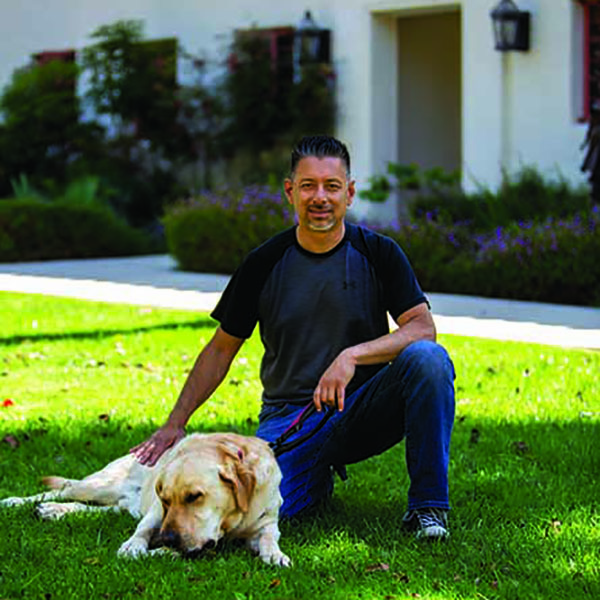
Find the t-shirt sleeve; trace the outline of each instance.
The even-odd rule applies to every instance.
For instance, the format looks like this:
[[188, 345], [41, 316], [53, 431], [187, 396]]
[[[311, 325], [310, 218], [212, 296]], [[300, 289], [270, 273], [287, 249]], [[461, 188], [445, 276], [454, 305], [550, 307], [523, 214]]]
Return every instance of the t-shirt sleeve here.
[[383, 287], [385, 307], [394, 320], [408, 310], [425, 302], [429, 307], [429, 303], [419, 284], [413, 269], [405, 253], [395, 241], [385, 236], [379, 236], [379, 240], [377, 256], [377, 267]]
[[235, 337], [245, 339], [250, 337], [259, 319], [259, 301], [265, 282], [275, 265], [279, 261], [286, 250], [295, 240], [294, 228], [290, 228], [272, 238], [248, 254], [246, 258], [234, 273], [215, 308], [211, 313], [211, 317], [218, 321], [225, 332]]
[[211, 313], [211, 317], [218, 321], [225, 332], [232, 336], [245, 339], [250, 337], [258, 320], [258, 300], [262, 286], [258, 261], [251, 253], [234, 273], [215, 308]]

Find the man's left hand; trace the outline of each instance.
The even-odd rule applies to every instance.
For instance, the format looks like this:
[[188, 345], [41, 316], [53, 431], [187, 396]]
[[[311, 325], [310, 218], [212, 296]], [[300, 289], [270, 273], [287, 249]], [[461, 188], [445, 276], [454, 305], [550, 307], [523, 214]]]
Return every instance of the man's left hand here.
[[355, 361], [346, 350], [337, 357], [324, 373], [320, 379], [313, 395], [313, 401], [316, 408], [320, 412], [323, 406], [337, 407], [340, 412], [344, 409], [345, 394], [345, 390], [355, 373]]

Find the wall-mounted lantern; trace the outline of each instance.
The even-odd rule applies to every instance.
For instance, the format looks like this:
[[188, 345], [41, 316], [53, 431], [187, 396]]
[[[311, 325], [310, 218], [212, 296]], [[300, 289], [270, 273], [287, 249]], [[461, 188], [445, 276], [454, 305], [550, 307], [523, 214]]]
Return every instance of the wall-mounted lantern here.
[[530, 13], [527, 11], [521, 11], [512, 0], [501, 0], [497, 6], [490, 13], [492, 19], [496, 50], [503, 51], [509, 51], [513, 50], [526, 51], [530, 49]]
[[301, 76], [301, 68], [306, 65], [324, 63], [330, 63], [330, 30], [323, 29], [317, 25], [312, 16], [310, 11], [306, 10], [302, 19], [294, 31], [293, 52], [294, 74], [295, 81], [299, 80]]

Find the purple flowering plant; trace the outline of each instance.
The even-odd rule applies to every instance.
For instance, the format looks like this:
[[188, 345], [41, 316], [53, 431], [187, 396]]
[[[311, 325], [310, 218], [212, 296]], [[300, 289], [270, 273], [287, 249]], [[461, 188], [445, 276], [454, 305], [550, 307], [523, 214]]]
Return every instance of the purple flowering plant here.
[[485, 232], [474, 232], [468, 223], [449, 224], [437, 221], [430, 216], [422, 220], [399, 224], [395, 223], [381, 228], [382, 232], [397, 240], [408, 255], [424, 288], [430, 291], [471, 294], [496, 297], [600, 306], [600, 206], [596, 206], [565, 218], [549, 217], [541, 221], [520, 221]]
[[272, 236], [293, 224], [294, 220], [292, 209], [281, 192], [265, 186], [252, 186], [208, 191], [181, 201], [171, 207], [164, 218], [166, 239], [169, 250], [176, 259], [182, 269], [201, 272], [232, 273], [242, 261], [246, 254]]

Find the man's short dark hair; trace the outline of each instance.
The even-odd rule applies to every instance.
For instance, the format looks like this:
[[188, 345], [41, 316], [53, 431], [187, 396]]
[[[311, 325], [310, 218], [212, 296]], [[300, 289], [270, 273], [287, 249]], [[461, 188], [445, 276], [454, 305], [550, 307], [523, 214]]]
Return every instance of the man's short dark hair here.
[[345, 144], [332, 136], [324, 135], [304, 136], [292, 150], [291, 159], [291, 167], [290, 174], [293, 179], [297, 165], [302, 158], [311, 157], [323, 158], [328, 157], [338, 158], [342, 160], [346, 169], [347, 177], [350, 178], [350, 156], [347, 148]]

